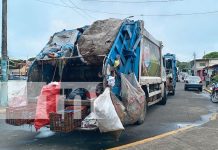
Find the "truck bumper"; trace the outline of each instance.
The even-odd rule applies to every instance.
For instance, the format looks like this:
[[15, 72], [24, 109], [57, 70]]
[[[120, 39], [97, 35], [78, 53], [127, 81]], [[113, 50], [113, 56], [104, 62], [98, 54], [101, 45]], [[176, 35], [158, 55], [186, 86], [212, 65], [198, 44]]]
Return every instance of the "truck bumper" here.
[[185, 88], [193, 88], [197, 89], [202, 88], [203, 85], [199, 84], [185, 84]]

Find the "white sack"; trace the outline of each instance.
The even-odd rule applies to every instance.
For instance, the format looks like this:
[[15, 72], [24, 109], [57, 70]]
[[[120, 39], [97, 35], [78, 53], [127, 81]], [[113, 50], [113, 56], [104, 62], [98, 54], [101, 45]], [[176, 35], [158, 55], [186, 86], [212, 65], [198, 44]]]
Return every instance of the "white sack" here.
[[110, 88], [106, 88], [104, 92], [98, 97], [97, 98], [94, 102], [94, 112], [97, 118], [98, 124], [101, 133], [102, 132], [108, 132], [112, 131], [123, 130], [124, 128], [117, 114], [114, 106], [112, 103], [112, 101], [110, 95]]

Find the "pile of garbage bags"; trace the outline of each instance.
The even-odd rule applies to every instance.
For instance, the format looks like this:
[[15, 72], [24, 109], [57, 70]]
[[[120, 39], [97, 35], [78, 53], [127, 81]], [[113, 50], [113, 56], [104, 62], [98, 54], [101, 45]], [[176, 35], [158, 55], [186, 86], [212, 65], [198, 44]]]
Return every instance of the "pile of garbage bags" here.
[[108, 19], [104, 20], [100, 20], [96, 21], [90, 26], [84, 26], [84, 27], [72, 30], [64, 30], [60, 32], [55, 33], [50, 39], [49, 41], [43, 49], [37, 56], [36, 59], [39, 60], [47, 59], [52, 58], [70, 58], [76, 56], [82, 56], [88, 64], [93, 64], [102, 63], [102, 60], [99, 60], [96, 56], [103, 56], [107, 54], [110, 50], [118, 32], [123, 22], [122, 20], [118, 19]]
[[116, 97], [111, 91], [109, 87], [107, 87], [103, 93], [98, 97], [95, 99], [94, 104], [94, 111], [90, 115], [86, 117], [82, 124], [84, 128], [85, 127], [94, 126], [98, 126], [101, 132], [117, 131], [122, 130], [124, 129], [123, 125], [133, 124], [133, 123], [137, 122], [140, 117], [141, 113], [144, 113], [145, 101], [145, 94], [143, 90], [139, 84], [134, 74], [131, 74], [127, 75], [121, 74], [121, 84], [122, 88], [121, 93], [121, 100]]
[[96, 56], [108, 54], [113, 44], [116, 37], [123, 22], [123, 20], [117, 19], [107, 19], [105, 20], [99, 20], [93, 23], [90, 27], [86, 29], [79, 39], [78, 42], [79, 51], [86, 61], [90, 64], [95, 64], [102, 63]]
[[74, 53], [75, 45], [74, 45], [77, 40], [77, 39], [79, 35], [79, 31], [77, 30], [63, 30], [63, 31], [56, 33], [52, 36], [47, 44], [36, 58], [39, 59], [55, 58], [66, 57], [72, 57]]

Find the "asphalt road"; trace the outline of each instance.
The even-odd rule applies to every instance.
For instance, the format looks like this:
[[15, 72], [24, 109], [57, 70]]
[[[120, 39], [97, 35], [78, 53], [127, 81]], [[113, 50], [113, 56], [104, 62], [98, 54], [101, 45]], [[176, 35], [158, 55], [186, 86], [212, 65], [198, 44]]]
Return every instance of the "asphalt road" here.
[[96, 150], [97, 149], [103, 149], [110, 148], [150, 137], [157, 135], [183, 127], [190, 124], [201, 124], [206, 122], [212, 113], [218, 111], [218, 104], [214, 104], [209, 100], [209, 96], [205, 93], [200, 93], [196, 91], [184, 91], [184, 87], [183, 83], [177, 83], [177, 87], [175, 96], [169, 96], [166, 106], [158, 105], [154, 105], [149, 108], [145, 123], [141, 125], [134, 125], [126, 127], [118, 141], [115, 140], [112, 135], [108, 134], [101, 134], [97, 131], [77, 131], [70, 133], [65, 134], [63, 133], [51, 133], [48, 129], [44, 129], [40, 132], [35, 132], [34, 128], [26, 126], [22, 127], [16, 127], [5, 124], [3, 119], [0, 122], [0, 150], [40, 150], [46, 150], [51, 149], [55, 150], [90, 149]]

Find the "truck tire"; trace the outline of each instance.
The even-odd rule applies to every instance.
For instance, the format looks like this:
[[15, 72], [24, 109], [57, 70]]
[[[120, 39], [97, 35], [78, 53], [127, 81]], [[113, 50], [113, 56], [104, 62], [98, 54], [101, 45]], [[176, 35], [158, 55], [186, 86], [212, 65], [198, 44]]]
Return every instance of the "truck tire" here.
[[165, 86], [164, 89], [164, 95], [162, 99], [159, 103], [161, 105], [165, 105], [167, 101], [167, 94]]
[[140, 125], [144, 123], [147, 112], [147, 102], [145, 99], [145, 103], [144, 110], [141, 114], [140, 117], [136, 123], [138, 125]]

